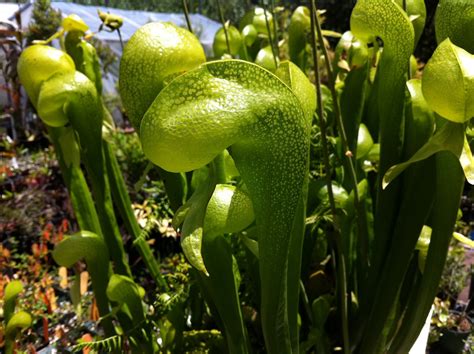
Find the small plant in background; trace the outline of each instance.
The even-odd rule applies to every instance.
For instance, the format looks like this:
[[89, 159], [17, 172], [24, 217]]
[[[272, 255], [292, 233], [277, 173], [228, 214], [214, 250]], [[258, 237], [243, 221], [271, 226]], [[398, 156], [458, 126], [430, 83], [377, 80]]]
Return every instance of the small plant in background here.
[[15, 342], [21, 331], [31, 326], [32, 320], [31, 315], [24, 311], [16, 311], [16, 304], [18, 296], [23, 290], [23, 287], [20, 281], [15, 280], [8, 283], [3, 290], [3, 333], [2, 337], [4, 338], [4, 349], [6, 354], [14, 354], [16, 347]]
[[431, 328], [428, 342], [431, 350], [435, 353], [448, 353], [452, 354], [465, 353], [471, 353], [473, 336], [473, 322], [472, 315], [468, 315], [465, 311], [457, 311], [452, 309], [452, 305], [449, 299], [442, 300], [436, 296], [433, 306], [433, 314], [431, 320]]
[[33, 8], [32, 19], [28, 27], [28, 30], [26, 34], [26, 38], [27, 44], [31, 44], [35, 40], [43, 40], [50, 37], [55, 33], [56, 33], [61, 24], [62, 18], [61, 12], [53, 9], [51, 6], [51, 0], [39, 0], [34, 2]]
[[445, 299], [455, 303], [460, 293], [464, 289], [471, 274], [471, 269], [465, 262], [466, 251], [464, 246], [460, 242], [453, 240], [450, 247], [439, 285], [439, 290]]
[[[464, 245], [456, 240], [452, 240], [439, 285], [437, 296], [433, 304], [433, 313], [431, 321], [431, 328], [429, 338], [430, 347], [436, 354], [439, 350], [449, 353], [470, 353], [469, 344], [474, 333], [472, 329], [473, 321], [473, 313], [469, 312], [469, 302], [473, 300], [469, 300], [467, 304], [459, 300], [459, 295], [466, 287], [471, 277], [471, 265], [466, 263], [466, 249]], [[465, 223], [458, 220], [457, 229], [466, 229]]]
[[0, 63], [0, 71], [2, 75], [3, 83], [0, 90], [6, 92], [6, 99], [7, 97], [6, 107], [1, 107], [2, 111], [0, 113], [1, 119], [5, 119], [10, 118], [11, 130], [10, 134], [14, 141], [20, 138], [24, 138], [28, 132], [21, 105], [21, 86], [19, 80], [17, 69], [17, 63], [22, 50], [22, 32], [9, 24], [2, 24], [0, 27], [0, 49], [4, 58]]

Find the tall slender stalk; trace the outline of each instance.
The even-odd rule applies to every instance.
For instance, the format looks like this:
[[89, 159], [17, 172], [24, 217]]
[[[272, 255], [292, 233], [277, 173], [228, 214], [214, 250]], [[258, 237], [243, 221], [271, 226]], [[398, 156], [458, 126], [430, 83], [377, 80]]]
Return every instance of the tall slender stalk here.
[[117, 28], [117, 31], [121, 47], [122, 53], [124, 49], [124, 47], [123, 40], [120, 29], [121, 28]]
[[227, 24], [226, 26], [225, 20], [220, 2], [220, 0], [216, 0], [217, 5], [220, 19], [221, 22], [223, 27], [226, 41], [226, 44], [229, 55], [231, 55], [231, 52], [229, 38]]
[[276, 51], [278, 58], [280, 54], [278, 42], [278, 22], [276, 17], [275, 8], [275, 0], [271, 0], [270, 7], [271, 13], [272, 13], [274, 17], [273, 28], [273, 33], [275, 44]]
[[316, 5], [314, 0], [312, 0], [312, 11], [314, 12], [315, 16], [314, 20], [317, 33], [317, 38], [324, 57], [329, 81], [329, 89], [330, 89], [333, 102], [334, 112], [343, 150], [349, 166], [349, 171], [354, 189], [354, 200], [356, 207], [356, 211], [359, 203], [359, 196], [357, 186], [358, 185], [353, 153], [351, 152], [349, 148], [347, 136], [343, 122], [338, 101], [338, 95], [335, 86], [335, 77], [332, 68], [331, 63], [327, 49], [324, 43], [321, 26], [317, 13]]
[[[349, 147], [347, 136], [340, 109], [337, 91], [336, 92], [335, 84], [336, 78], [333, 71], [330, 58], [326, 47], [323, 38], [321, 26], [317, 13], [316, 1], [312, 0], [312, 11], [315, 15], [314, 21], [320, 47], [324, 57], [329, 81], [329, 88], [331, 93], [334, 111], [334, 116], [335, 116], [340, 139], [349, 172], [351, 182], [353, 186], [354, 200], [354, 207], [359, 237], [363, 241], [366, 230], [362, 219], [364, 214], [360, 201], [357, 176], [355, 166], [355, 158]], [[367, 252], [363, 257], [368, 260]], [[363, 249], [367, 249], [366, 245]]]
[[[321, 84], [321, 80], [319, 70], [318, 52], [316, 34], [316, 28], [318, 24], [316, 11], [315, 0], [311, 0], [311, 27], [312, 47], [315, 75], [315, 80], [317, 96], [317, 108], [322, 141], [323, 159], [326, 171], [326, 181], [330, 206], [333, 217], [333, 221], [336, 222], [337, 214], [332, 186], [331, 175], [326, 128], [326, 123], [323, 114], [323, 104]], [[343, 336], [343, 347], [344, 353], [348, 354], [350, 349], [348, 322], [348, 315], [346, 275], [345, 263], [342, 244], [339, 229], [335, 226], [333, 235], [337, 253], [337, 276], [339, 289], [338, 293], [341, 310], [341, 317]], [[357, 190], [357, 183], [354, 188]]]
[[187, 24], [188, 30], [192, 33], [194, 33], [192, 27], [189, 15], [189, 12], [187, 4], [187, 0], [182, 0], [182, 4], [185, 17]]
[[265, 2], [264, 5], [264, 13], [266, 25], [270, 46], [271, 48], [275, 66], [276, 69], [278, 67], [277, 56], [273, 41], [271, 33], [271, 30], [267, 14], [267, 8]]
[[150, 248], [144, 236], [148, 232], [142, 232], [131, 207], [131, 203], [123, 176], [111, 146], [104, 140], [103, 144], [104, 154], [106, 160], [107, 172], [109, 177], [112, 195], [114, 203], [124, 223], [127, 230], [134, 239], [133, 244], [137, 249], [142, 259], [159, 288], [164, 291], [169, 291], [168, 286], [160, 271], [160, 267]]

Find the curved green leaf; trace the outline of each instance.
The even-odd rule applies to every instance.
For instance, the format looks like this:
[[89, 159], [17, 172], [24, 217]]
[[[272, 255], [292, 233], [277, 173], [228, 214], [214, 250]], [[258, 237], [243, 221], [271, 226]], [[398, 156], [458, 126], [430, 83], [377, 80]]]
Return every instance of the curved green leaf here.
[[20, 330], [30, 327], [32, 323], [32, 318], [30, 314], [24, 311], [19, 311], [12, 316], [8, 322], [5, 328], [5, 339], [8, 341], [13, 341]]
[[143, 291], [131, 278], [122, 275], [112, 274], [108, 283], [106, 292], [108, 298], [112, 301], [116, 302], [120, 305], [126, 305], [126, 309], [135, 326], [137, 325], [145, 320], [142, 303]]
[[196, 37], [189, 32], [170, 23], [152, 22], [138, 29], [125, 46], [120, 65], [119, 87], [125, 109], [133, 126], [138, 130], [143, 116], [155, 98], [164, 86], [167, 78], [194, 68], [206, 60], [203, 48]]
[[[80, 145], [82, 157], [92, 183], [102, 230], [105, 238], [112, 253], [112, 257], [119, 272], [126, 274], [131, 274], [126, 261], [121, 238], [115, 219], [107, 178], [104, 172], [104, 162], [102, 152], [102, 129], [103, 107], [101, 100], [94, 85], [85, 75], [75, 71], [74, 63], [68, 55], [61, 51], [45, 45], [35, 45], [28, 48], [23, 52], [19, 62], [19, 74], [28, 94], [37, 108], [40, 116], [49, 126], [58, 127], [70, 123], [75, 132], [74, 139], [61, 141], [57, 140], [56, 147], [60, 146], [65, 151], [58, 153], [66, 156], [59, 157], [64, 163], [65, 180], [70, 181], [70, 171], [66, 171], [67, 163], [78, 163], [75, 155], [76, 143]], [[87, 199], [75, 198], [75, 206]], [[83, 222], [88, 218], [81, 214], [80, 218]], [[62, 135], [58, 130], [57, 134], [57, 138]], [[93, 231], [100, 232], [95, 226]], [[68, 183], [68, 187], [73, 187], [72, 183]], [[89, 210], [91, 216], [94, 213]], [[80, 209], [75, 211], [81, 213]]]
[[168, 290], [166, 282], [161, 273], [160, 267], [149, 245], [143, 236], [142, 231], [133, 212], [131, 203], [126, 185], [119, 165], [111, 145], [105, 141], [103, 143], [105, 160], [114, 204], [118, 210], [128, 232], [134, 239], [133, 245], [136, 247], [142, 259], [153, 278], [162, 290]]
[[54, 260], [61, 266], [70, 267], [79, 260], [84, 259], [87, 265], [87, 269], [91, 276], [92, 285], [98, 306], [99, 312], [102, 317], [106, 316], [110, 312], [106, 293], [106, 289], [109, 277], [108, 275], [109, 269], [109, 252], [107, 247], [102, 239], [94, 233], [87, 231], [82, 231], [74, 235], [65, 237], [64, 240], [57, 244], [52, 254]]
[[115, 274], [110, 277], [106, 292], [108, 297], [112, 302], [117, 303], [120, 310], [117, 314], [121, 324], [123, 326], [131, 345], [132, 353], [155, 353], [157, 345], [154, 343], [153, 332], [146, 319], [142, 299], [146, 291], [135, 283], [130, 277]]
[[48, 124], [53, 126], [55, 125], [47, 123], [59, 120], [64, 124], [70, 122], [76, 132], [78, 133], [79, 143], [82, 153], [96, 160], [101, 154], [102, 120], [102, 107], [94, 85], [83, 73], [77, 72], [53, 76], [42, 84], [38, 100], [38, 112], [41, 118]]
[[[374, 238], [372, 245], [369, 274], [366, 283], [369, 290], [364, 292], [361, 302], [360, 321], [361, 341], [359, 351], [363, 353], [375, 353], [384, 349], [378, 347], [384, 340], [384, 328], [391, 311], [378, 313], [374, 308], [384, 308], [384, 290], [377, 285], [381, 279], [392, 240], [392, 235], [397, 224], [401, 187], [401, 182], [397, 181], [386, 190], [383, 190], [382, 177], [390, 167], [400, 162], [402, 158], [403, 126], [403, 115], [405, 99], [405, 86], [407, 70], [414, 47], [415, 34], [412, 23], [401, 7], [393, 0], [358, 0], [351, 16], [351, 30], [355, 37], [361, 41], [374, 44], [375, 48], [379, 47], [375, 39], [380, 38], [383, 43], [383, 50], [377, 66], [376, 76], [368, 102], [367, 123], [373, 136], [378, 138], [380, 145], [379, 177], [376, 186]], [[378, 289], [377, 294], [370, 289]], [[370, 327], [375, 322], [375, 330]]]
[[69, 15], [63, 19], [61, 26], [62, 26], [63, 30], [68, 31], [76, 31], [85, 32], [90, 29], [89, 28], [85, 22], [83, 21], [81, 17], [76, 14], [71, 14]]
[[276, 65], [275, 63], [274, 54], [273, 56], [272, 46], [268, 45], [259, 50], [255, 59], [255, 63], [268, 70], [272, 72], [274, 72], [277, 68], [279, 62], [279, 58], [276, 58]]
[[214, 38], [213, 47], [214, 57], [218, 58], [222, 57], [226, 53], [234, 56], [238, 54], [240, 50], [243, 43], [242, 37], [239, 31], [236, 27], [232, 26], [228, 26], [227, 30], [228, 42], [229, 40], [230, 54], [227, 46], [226, 34], [222, 26], [216, 33]]
[[181, 207], [177, 210], [173, 219], [173, 227], [178, 228], [182, 223], [181, 236], [181, 245], [184, 253], [189, 262], [197, 269], [208, 275], [202, 256], [201, 250], [204, 222], [207, 206], [216, 186], [216, 179], [215, 172], [212, 167], [209, 167], [209, 173], [204, 176], [204, 180], [199, 185], [189, 200]]
[[240, 231], [249, 225], [254, 219], [252, 203], [246, 191], [241, 188], [224, 184], [218, 184], [208, 204], [204, 221], [204, 233], [202, 243], [202, 254], [206, 267], [209, 272], [208, 276], [200, 273], [200, 280], [205, 287], [216, 307], [223, 325], [230, 353], [247, 353], [249, 346], [246, 329], [243, 320], [239, 295], [240, 276], [237, 263], [232, 254], [231, 246], [222, 234]]
[[454, 238], [459, 242], [465, 246], [469, 247], [470, 249], [474, 249], [474, 241], [467, 237], [457, 232], [454, 232], [453, 235]]
[[80, 165], [80, 154], [79, 147], [76, 142], [75, 133], [71, 126], [55, 128], [53, 127], [48, 127], [48, 135], [54, 146], [56, 154], [64, 181], [69, 191], [72, 206], [80, 229], [91, 231], [102, 237], [103, 235], [93, 199]]
[[256, 28], [251, 24], [247, 25], [242, 29], [242, 35], [246, 46], [252, 46], [255, 41], [257, 38], [258, 34]]
[[223, 235], [213, 234], [208, 234], [204, 230], [204, 237], [202, 243], [202, 253], [204, 261], [208, 274], [199, 273], [199, 277], [200, 281], [208, 293], [218, 312], [218, 316], [222, 322], [226, 340], [228, 344], [229, 353], [248, 353], [249, 349], [249, 345], [247, 335], [247, 331], [244, 324], [239, 295], [240, 273], [230, 245]]
[[468, 121], [474, 116], [474, 55], [455, 45], [448, 38], [439, 45], [425, 67], [422, 79], [422, 84], [423, 94], [427, 102], [431, 109], [443, 117], [454, 122], [461, 123]]
[[314, 324], [317, 328], [322, 329], [323, 329], [330, 312], [330, 304], [325, 296], [320, 296], [314, 300], [311, 306]]
[[33, 45], [26, 48], [22, 53], [19, 59], [17, 67], [19, 78], [34, 106], [37, 107], [38, 99], [42, 83], [54, 75], [60, 73], [62, 74], [75, 72], [75, 66], [71, 57], [62, 51], [46, 45]]
[[358, 39], [369, 43], [374, 41], [375, 37], [380, 37], [383, 42], [383, 52], [377, 73], [377, 77], [383, 77], [383, 83], [379, 80], [378, 85], [374, 89], [380, 99], [378, 101], [378, 113], [380, 121], [381, 137], [380, 135], [381, 153], [380, 170], [384, 173], [388, 168], [400, 159], [400, 151], [396, 148], [400, 146], [401, 119], [403, 107], [405, 84], [405, 76], [410, 58], [414, 48], [414, 32], [413, 27], [404, 11], [392, 0], [359, 0], [354, 9], [351, 16], [351, 30]]
[[273, 30], [273, 15], [268, 11], [266, 11], [266, 16], [264, 9], [260, 7], [255, 7], [254, 9], [247, 12], [241, 19], [239, 23], [239, 29], [242, 31], [245, 26], [249, 25], [253, 25], [259, 34], [263, 34], [268, 35], [268, 31], [267, 29], [265, 15], [269, 23], [271, 30]]
[[446, 122], [425, 145], [422, 146], [408, 161], [392, 166], [385, 174], [383, 178], [383, 187], [385, 188], [410, 165], [416, 162], [421, 161], [441, 151], [449, 151], [459, 158], [463, 149], [464, 137], [464, 125], [450, 122]]
[[252, 64], [236, 60], [230, 60], [206, 64], [177, 78], [162, 90], [143, 118], [141, 129], [141, 136], [144, 152], [153, 162], [170, 171], [180, 172], [196, 169], [212, 161], [214, 157], [228, 147], [247, 187], [253, 204], [259, 236], [260, 264], [262, 287], [262, 319], [265, 336], [269, 352], [290, 351], [286, 312], [287, 304], [286, 274], [290, 236], [308, 165], [309, 133], [310, 124], [299, 100], [285, 84], [272, 74]]
[[13, 315], [15, 309], [16, 303], [18, 296], [23, 290], [23, 286], [20, 280], [13, 280], [6, 285], [4, 292], [3, 303], [4, 301], [3, 308], [3, 312], [4, 322], [7, 324]]
[[[378, 169], [382, 175], [392, 166], [400, 162], [402, 155], [401, 143], [403, 139], [402, 134], [403, 113], [405, 98], [405, 78], [410, 58], [414, 48], [414, 32], [412, 24], [403, 10], [392, 0], [359, 0], [354, 9], [351, 16], [351, 31], [357, 39], [367, 43], [374, 42], [376, 36], [383, 40], [383, 51], [377, 68], [377, 72], [369, 101], [367, 123], [372, 135], [377, 138], [380, 145], [380, 153]], [[397, 212], [397, 204], [400, 186], [397, 182], [384, 192], [382, 188], [382, 180], [380, 177], [377, 182], [377, 191], [375, 209], [375, 231], [374, 246], [377, 251], [372, 253], [373, 257], [373, 269], [380, 269], [394, 224]]]
[[288, 45], [290, 60], [295, 63], [303, 70], [305, 66], [305, 56], [307, 40], [311, 26], [310, 11], [306, 6], [298, 6], [292, 14], [288, 28]]
[[126, 257], [121, 236], [114, 213], [110, 190], [102, 148], [102, 136], [103, 106], [94, 84], [83, 74], [77, 71], [73, 73], [56, 74], [42, 84], [38, 102], [38, 112], [43, 119], [48, 121], [59, 120], [69, 122], [74, 130], [80, 147], [82, 160], [87, 170], [93, 188], [93, 192], [104, 238], [110, 251], [110, 255], [118, 272], [127, 275], [131, 273]]
[[93, 45], [83, 39], [84, 32], [75, 30], [70, 32], [66, 35], [65, 42], [65, 47], [66, 51], [74, 61], [77, 70], [81, 72], [89, 78], [95, 85], [98, 93], [102, 93], [102, 77], [99, 59], [96, 50]]
[[204, 220], [204, 233], [205, 237], [228, 233], [232, 233], [240, 231], [244, 229], [252, 223], [254, 219], [253, 206], [248, 194], [244, 189], [229, 185], [217, 184], [207, 206], [206, 214]]
[[312, 122], [313, 116], [316, 109], [316, 99], [315, 101], [316, 91], [314, 85], [310, 83], [303, 71], [298, 68], [294, 63], [287, 61], [283, 61], [279, 66], [275, 73], [282, 81], [288, 85], [299, 100], [306, 116], [307, 122]]

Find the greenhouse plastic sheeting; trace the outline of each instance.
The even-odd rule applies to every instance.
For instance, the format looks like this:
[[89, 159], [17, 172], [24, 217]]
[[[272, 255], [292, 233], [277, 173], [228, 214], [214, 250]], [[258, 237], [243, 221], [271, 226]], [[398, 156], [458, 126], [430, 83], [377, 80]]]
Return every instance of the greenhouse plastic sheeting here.
[[[66, 2], [51, 2], [52, 7], [61, 11], [64, 18], [71, 14], [78, 14], [86, 23], [92, 32], [97, 32], [102, 23], [98, 16], [97, 11], [109, 12], [123, 17], [123, 25], [120, 29], [123, 41], [126, 42], [135, 32], [139, 28], [149, 22], [162, 21], [171, 22], [181, 27], [187, 27], [185, 18], [183, 14], [169, 13], [160, 13], [144, 11], [129, 10], [125, 10], [100, 6], [90, 6], [82, 5]], [[211, 59], [213, 55], [212, 48], [214, 36], [216, 32], [221, 26], [221, 24], [202, 15], [198, 14], [191, 14], [190, 18], [194, 32], [198, 37], [203, 46], [207, 56]], [[9, 23], [16, 25], [14, 17], [15, 12], [19, 10], [21, 14], [22, 29], [26, 30], [31, 19], [32, 14], [33, 4], [29, 3], [19, 5], [15, 4], [0, 3], [0, 19]], [[103, 75], [103, 88], [105, 93], [116, 94], [116, 84], [119, 73], [119, 61], [116, 61], [109, 69], [109, 73]], [[94, 36], [105, 43], [121, 58], [122, 50], [117, 32], [108, 32], [104, 30]], [[0, 102], [4, 102], [0, 92]], [[53, 43], [54, 46], [59, 47], [59, 43]]]
[[[51, 7], [61, 10], [64, 16], [71, 14], [77, 14], [82, 18], [93, 32], [98, 31], [101, 22], [97, 14], [98, 10], [115, 14], [121, 16], [124, 20], [121, 29], [122, 38], [126, 42], [135, 32], [140, 27], [149, 22], [164, 21], [171, 22], [182, 27], [186, 27], [186, 21], [183, 14], [165, 13], [159, 13], [144, 11], [128, 10], [124, 10], [99, 6], [88, 6], [65, 2], [53, 2]], [[212, 45], [215, 33], [221, 26], [219, 23], [199, 14], [191, 14], [190, 17], [193, 30], [200, 40], [208, 56], [212, 56]], [[101, 40], [107, 42], [117, 54], [120, 54], [120, 47], [117, 33], [112, 33], [103, 31], [96, 35]]]

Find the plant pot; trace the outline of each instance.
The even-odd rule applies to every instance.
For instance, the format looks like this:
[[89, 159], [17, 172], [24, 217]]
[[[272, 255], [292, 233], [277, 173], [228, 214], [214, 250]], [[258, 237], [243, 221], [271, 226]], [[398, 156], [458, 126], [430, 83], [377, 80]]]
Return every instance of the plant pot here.
[[445, 328], [441, 330], [442, 335], [439, 340], [439, 346], [445, 353], [450, 354], [457, 354], [462, 353], [465, 345], [465, 342], [471, 332], [472, 324], [472, 319], [465, 315], [461, 321], [466, 321], [463, 327], [461, 324], [460, 328], [455, 329], [451, 329]]
[[465, 344], [465, 340], [469, 337], [470, 332], [461, 332], [453, 330], [447, 329], [442, 329], [442, 335], [439, 341], [439, 345], [441, 349], [443, 349], [445, 353], [453, 354], [457, 354], [462, 353]]

